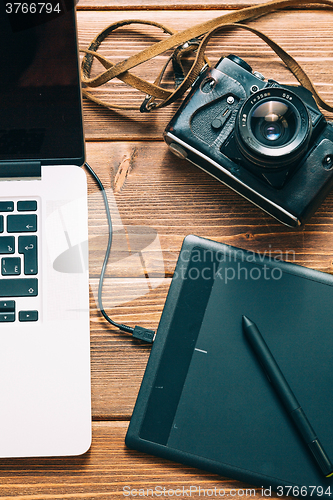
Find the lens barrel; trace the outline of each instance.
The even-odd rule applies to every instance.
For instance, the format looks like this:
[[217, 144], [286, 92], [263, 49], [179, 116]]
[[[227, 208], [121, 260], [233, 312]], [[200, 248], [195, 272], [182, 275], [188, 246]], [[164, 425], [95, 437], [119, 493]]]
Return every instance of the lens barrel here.
[[312, 122], [307, 107], [297, 95], [290, 91], [281, 87], [269, 87], [253, 94], [245, 101], [237, 116], [235, 130], [236, 142], [241, 152], [247, 160], [259, 167], [273, 169], [282, 169], [298, 160], [307, 150], [312, 130]]

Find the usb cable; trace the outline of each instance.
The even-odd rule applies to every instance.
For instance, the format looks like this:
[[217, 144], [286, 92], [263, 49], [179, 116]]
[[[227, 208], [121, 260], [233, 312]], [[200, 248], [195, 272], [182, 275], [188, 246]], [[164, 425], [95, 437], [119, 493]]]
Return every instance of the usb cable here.
[[155, 331], [138, 326], [132, 327], [113, 321], [105, 311], [103, 306], [102, 295], [102, 290], [106, 268], [112, 245], [113, 229], [111, 216], [108, 201], [104, 187], [101, 181], [97, 175], [86, 161], [85, 166], [96, 182], [102, 194], [108, 223], [108, 242], [99, 279], [98, 294], [98, 306], [101, 313], [108, 322], [122, 331], [132, 334], [134, 338], [150, 343], [153, 343], [155, 336]]

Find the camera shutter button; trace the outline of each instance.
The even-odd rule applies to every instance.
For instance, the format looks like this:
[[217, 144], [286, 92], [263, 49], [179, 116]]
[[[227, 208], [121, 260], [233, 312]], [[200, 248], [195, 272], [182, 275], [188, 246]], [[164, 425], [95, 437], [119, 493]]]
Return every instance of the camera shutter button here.
[[265, 80], [264, 74], [263, 76], [260, 72], [254, 71], [253, 74], [255, 76], [259, 79], [263, 81]]

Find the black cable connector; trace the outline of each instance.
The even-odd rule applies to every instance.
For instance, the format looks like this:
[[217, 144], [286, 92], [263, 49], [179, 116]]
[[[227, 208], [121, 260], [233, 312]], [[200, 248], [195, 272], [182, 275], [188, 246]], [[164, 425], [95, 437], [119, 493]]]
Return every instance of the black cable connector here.
[[138, 326], [135, 326], [133, 333], [133, 337], [137, 339], [139, 339], [145, 342], [152, 343], [154, 342], [155, 336], [156, 335], [154, 330], [152, 330]]
[[155, 336], [155, 331], [138, 326], [132, 327], [113, 321], [104, 310], [102, 299], [102, 290], [105, 272], [111, 249], [112, 243], [113, 232], [111, 216], [108, 202], [104, 187], [100, 179], [87, 162], [85, 166], [96, 182], [101, 190], [108, 222], [108, 227], [109, 231], [107, 248], [105, 254], [104, 260], [99, 280], [98, 295], [98, 305], [101, 313], [108, 322], [122, 331], [132, 334], [134, 338], [150, 343], [153, 343]]

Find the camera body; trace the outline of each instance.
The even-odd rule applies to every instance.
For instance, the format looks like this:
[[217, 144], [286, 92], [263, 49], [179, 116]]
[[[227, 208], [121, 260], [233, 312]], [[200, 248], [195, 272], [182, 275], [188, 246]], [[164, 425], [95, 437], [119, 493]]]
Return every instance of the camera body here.
[[319, 206], [333, 186], [333, 123], [327, 122], [317, 106], [311, 93], [302, 86], [283, 86], [272, 80], [265, 81], [260, 73], [254, 72], [246, 62], [233, 54], [221, 59], [214, 68], [204, 69], [195, 82], [185, 100], [164, 131], [164, 139], [175, 154], [190, 161], [210, 174], [286, 225], [293, 227], [301, 226]]

